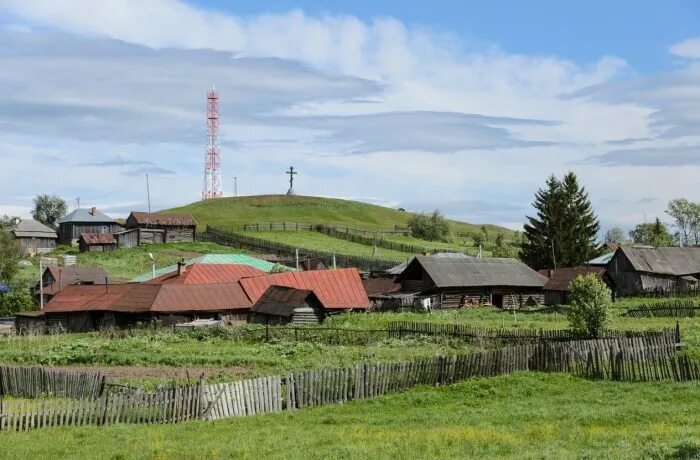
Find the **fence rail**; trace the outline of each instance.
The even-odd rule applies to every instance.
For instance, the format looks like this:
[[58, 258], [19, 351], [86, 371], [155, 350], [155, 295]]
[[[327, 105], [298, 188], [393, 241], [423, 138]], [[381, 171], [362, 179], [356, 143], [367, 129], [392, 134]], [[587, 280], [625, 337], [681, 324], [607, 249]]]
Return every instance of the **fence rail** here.
[[376, 235], [391, 236], [406, 236], [410, 235], [410, 230], [401, 228], [395, 226], [394, 229], [371, 229], [352, 227], [346, 224], [337, 224], [329, 223], [321, 224], [293, 222], [266, 222], [262, 223], [247, 223], [241, 226], [235, 227], [236, 230], [247, 231], [318, 231], [324, 228], [331, 228], [336, 229], [341, 232], [363, 235], [378, 236]]
[[79, 399], [92, 398], [100, 396], [104, 390], [105, 378], [100, 372], [73, 372], [59, 371], [38, 366], [29, 367], [15, 366], [0, 366], [0, 396], [10, 396], [32, 398], [43, 396], [63, 397]]
[[138, 391], [114, 394], [105, 391], [100, 398], [44, 401], [0, 401], [0, 430], [19, 431], [45, 427], [94, 424], [101, 425], [120, 423], [172, 423], [195, 419], [209, 420], [299, 409], [360, 399], [368, 399], [419, 385], [444, 385], [474, 377], [488, 377], [522, 371], [567, 372], [600, 378], [610, 375], [628, 375], [616, 365], [622, 355], [628, 369], [646, 369], [647, 362], [668, 360], [686, 368], [679, 379], [700, 379], [697, 364], [673, 359], [676, 349], [676, 331], [670, 329], [654, 335], [565, 342], [537, 342], [454, 356], [443, 356], [405, 362], [365, 364], [339, 369], [321, 369], [291, 373], [284, 377], [272, 376], [223, 384], [203, 385], [201, 378], [198, 384], [163, 389], [150, 393]]
[[232, 230], [228, 229], [207, 226], [205, 238], [217, 243], [241, 248], [260, 253], [270, 253], [294, 259], [298, 251], [299, 260], [311, 258], [323, 260], [328, 266], [332, 266], [335, 259], [336, 266], [345, 267], [355, 267], [362, 271], [383, 270], [394, 267], [398, 262], [390, 260], [368, 257], [352, 256], [298, 248], [293, 246], [239, 234]]
[[636, 308], [628, 310], [622, 316], [635, 317], [696, 317], [700, 309], [698, 305], [698, 300], [692, 299], [681, 299], [677, 300], [656, 303], [649, 305], [642, 305]]

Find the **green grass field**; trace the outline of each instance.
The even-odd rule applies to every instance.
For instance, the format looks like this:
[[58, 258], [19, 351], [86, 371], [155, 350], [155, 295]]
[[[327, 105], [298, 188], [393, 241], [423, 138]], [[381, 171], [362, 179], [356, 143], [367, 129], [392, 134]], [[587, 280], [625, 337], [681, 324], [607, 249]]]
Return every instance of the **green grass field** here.
[[[249, 236], [289, 245], [303, 249], [333, 252], [340, 254], [369, 257], [373, 257], [374, 247], [340, 239], [329, 236], [322, 233], [303, 231], [252, 231], [244, 233]], [[399, 263], [410, 259], [413, 255], [408, 253], [381, 248], [377, 248], [375, 256], [380, 259], [393, 260]]]
[[126, 425], [51, 429], [22, 433], [0, 433], [0, 444], [7, 458], [212, 458], [273, 458], [277, 459], [318, 458], [626, 458], [696, 458], [700, 453], [700, 385], [696, 383], [656, 383], [638, 384], [588, 381], [559, 374], [522, 373], [503, 377], [472, 380], [441, 388], [420, 388], [375, 399], [300, 411], [210, 422], [190, 422], [172, 425]]
[[[299, 222], [317, 224], [340, 224], [372, 229], [392, 229], [396, 226], [405, 227], [412, 213], [385, 207], [354, 201], [330, 198], [298, 196], [290, 197], [283, 195], [262, 195], [202, 201], [196, 202], [188, 205], [163, 211], [174, 213], [182, 212], [191, 213], [202, 228], [207, 225], [222, 226], [240, 226], [247, 223], [264, 222]], [[478, 231], [482, 226], [463, 222], [450, 221], [450, 228], [453, 233]], [[493, 236], [502, 231], [510, 238], [514, 231], [493, 225], [485, 225]]]

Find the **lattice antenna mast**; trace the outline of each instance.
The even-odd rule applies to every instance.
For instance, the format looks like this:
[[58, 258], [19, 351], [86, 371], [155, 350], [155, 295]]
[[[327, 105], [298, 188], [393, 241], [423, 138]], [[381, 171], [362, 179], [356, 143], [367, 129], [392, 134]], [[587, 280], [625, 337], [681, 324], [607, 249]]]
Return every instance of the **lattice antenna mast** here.
[[204, 178], [204, 188], [202, 194], [202, 200], [219, 198], [223, 196], [222, 185], [222, 177], [220, 168], [221, 156], [219, 138], [219, 127], [218, 94], [212, 86], [212, 90], [207, 92], [207, 131]]

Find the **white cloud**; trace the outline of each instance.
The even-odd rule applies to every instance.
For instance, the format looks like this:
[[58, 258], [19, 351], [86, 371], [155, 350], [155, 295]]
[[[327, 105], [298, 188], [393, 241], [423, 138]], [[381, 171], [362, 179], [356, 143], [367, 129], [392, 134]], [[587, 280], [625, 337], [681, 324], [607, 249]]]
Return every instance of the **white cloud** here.
[[696, 59], [700, 59], [700, 37], [693, 38], [687, 39], [675, 44], [670, 47], [669, 52], [675, 55], [686, 58]]
[[[310, 16], [300, 11], [241, 17], [197, 8], [179, 1], [0, 0], [12, 17], [13, 26], [0, 32], [0, 40], [11, 45], [0, 50], [0, 87], [6, 89], [0, 101], [0, 147], [1, 195], [16, 198], [48, 188], [67, 197], [80, 195], [115, 209], [144, 200], [138, 166], [175, 172], [151, 181], [154, 208], [198, 199], [203, 140], [203, 91], [213, 82], [222, 93], [222, 135], [224, 176], [239, 176], [239, 190], [248, 194], [286, 191], [282, 168], [293, 162], [300, 170], [298, 193], [355, 196], [388, 203], [446, 203], [452, 215], [478, 220], [492, 218], [511, 223], [523, 218], [522, 210], [548, 174], [577, 170], [604, 218], [618, 224], [641, 219], [639, 196], [648, 196], [651, 178], [663, 182], [643, 212], [663, 212], [664, 201], [677, 195], [700, 199], [679, 166], [696, 163], [688, 151], [660, 172], [636, 166], [634, 149], [643, 149], [643, 164], [652, 165], [665, 147], [680, 152], [700, 126], [698, 68], [690, 64], [673, 74], [622, 80], [628, 64], [621, 58], [604, 55], [594, 62], [581, 63], [554, 56], [511, 54], [495, 46], [479, 51], [465, 51], [456, 36], [386, 18], [363, 21], [351, 16]], [[608, 159], [616, 168], [581, 162], [595, 156]], [[675, 45], [671, 52], [691, 58], [692, 45]], [[603, 157], [622, 141], [629, 152]], [[495, 217], [477, 207], [498, 209]]]

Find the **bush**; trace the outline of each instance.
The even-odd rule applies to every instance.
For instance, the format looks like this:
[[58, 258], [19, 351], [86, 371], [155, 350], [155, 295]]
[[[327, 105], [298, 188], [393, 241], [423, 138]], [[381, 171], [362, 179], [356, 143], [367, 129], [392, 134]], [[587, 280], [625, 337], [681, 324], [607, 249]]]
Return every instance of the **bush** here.
[[449, 233], [449, 226], [443, 215], [437, 209], [429, 215], [422, 213], [413, 215], [409, 220], [408, 227], [411, 232], [412, 237], [430, 241], [440, 241], [446, 239]]
[[570, 308], [568, 311], [568, 316], [573, 330], [580, 334], [592, 337], [598, 337], [599, 333], [606, 325], [610, 318], [611, 292], [605, 283], [595, 274], [586, 274], [588, 275], [576, 277], [570, 284]]
[[35, 306], [31, 296], [28, 290], [24, 288], [19, 288], [15, 287], [9, 292], [4, 294], [0, 294], [0, 316], [12, 316], [18, 312], [22, 311], [35, 310]]

